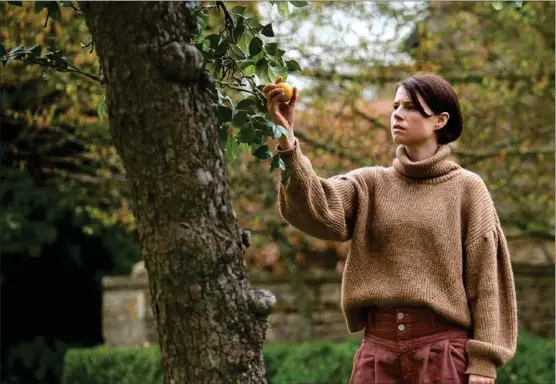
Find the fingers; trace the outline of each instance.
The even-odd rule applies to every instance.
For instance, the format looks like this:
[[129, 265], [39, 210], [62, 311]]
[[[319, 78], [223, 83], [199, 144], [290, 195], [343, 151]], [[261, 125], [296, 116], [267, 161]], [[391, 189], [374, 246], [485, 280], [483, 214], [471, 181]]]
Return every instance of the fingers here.
[[297, 92], [297, 88], [295, 87], [293, 87], [292, 97], [291, 98], [289, 102], [289, 106], [295, 108], [295, 106], [297, 102], [297, 96], [298, 96]]
[[263, 92], [266, 98], [267, 97], [268, 97], [267, 95], [269, 92], [277, 87], [276, 85], [272, 83], [269, 83], [264, 87]]
[[278, 77], [275, 81], [274, 83], [269, 83], [264, 87], [263, 92], [265, 96], [266, 97], [267, 97], [267, 93], [276, 88], [276, 85], [284, 81], [282, 77]]
[[277, 96], [278, 96], [284, 93], [284, 90], [280, 88], [278, 88], [271, 90], [266, 96], [269, 103], [273, 102], [274, 100], [278, 100]]
[[279, 110], [278, 106], [279, 100], [276, 96], [269, 101], [269, 111], [274, 114], [277, 114]]

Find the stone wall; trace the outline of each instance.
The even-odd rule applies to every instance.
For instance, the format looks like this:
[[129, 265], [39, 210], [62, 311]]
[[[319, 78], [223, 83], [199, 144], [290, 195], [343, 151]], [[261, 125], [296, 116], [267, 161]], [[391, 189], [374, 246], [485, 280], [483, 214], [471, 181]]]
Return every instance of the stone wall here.
[[[103, 333], [105, 344], [115, 346], [148, 345], [157, 342], [155, 322], [151, 308], [147, 276], [135, 272], [130, 276], [104, 277], [103, 282], [104, 289], [103, 306]], [[513, 264], [518, 304], [519, 326], [539, 336], [554, 338], [555, 286], [554, 265], [539, 265]], [[336, 272], [307, 275], [304, 278], [308, 300], [312, 313], [312, 330], [314, 338], [338, 340], [349, 337], [340, 307], [340, 290], [341, 278]], [[249, 278], [253, 286], [270, 290], [277, 298], [276, 311], [270, 316], [266, 340], [303, 340], [307, 331], [297, 314], [294, 295], [289, 280], [285, 277], [274, 277], [260, 273], [251, 273]]]

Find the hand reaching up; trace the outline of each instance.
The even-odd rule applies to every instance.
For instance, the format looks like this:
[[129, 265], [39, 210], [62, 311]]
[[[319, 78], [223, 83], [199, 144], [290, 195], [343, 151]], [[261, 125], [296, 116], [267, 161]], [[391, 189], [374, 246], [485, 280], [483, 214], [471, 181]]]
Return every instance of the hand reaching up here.
[[263, 92], [267, 100], [267, 105], [269, 113], [273, 122], [282, 126], [288, 131], [288, 137], [282, 136], [280, 138], [280, 148], [285, 149], [293, 147], [295, 141], [293, 128], [295, 119], [295, 107], [297, 100], [297, 88], [294, 87], [291, 99], [287, 102], [280, 101], [281, 97], [285, 91], [276, 85], [284, 81], [281, 76], [273, 83], [269, 83], [264, 87]]

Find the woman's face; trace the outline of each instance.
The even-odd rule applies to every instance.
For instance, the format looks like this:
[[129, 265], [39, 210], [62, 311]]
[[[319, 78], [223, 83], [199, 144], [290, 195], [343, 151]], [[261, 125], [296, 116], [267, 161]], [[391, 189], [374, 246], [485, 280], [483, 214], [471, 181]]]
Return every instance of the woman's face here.
[[[395, 144], [403, 144], [411, 147], [420, 146], [432, 141], [436, 144], [437, 140], [435, 133], [435, 124], [438, 124], [438, 118], [434, 115], [430, 117], [424, 117], [411, 102], [407, 93], [404, 87], [400, 86], [397, 90], [393, 104], [393, 110], [391, 116], [391, 133]], [[423, 100], [419, 94], [418, 98], [426, 113], [430, 115], [432, 112]], [[439, 129], [437, 125], [436, 129]]]

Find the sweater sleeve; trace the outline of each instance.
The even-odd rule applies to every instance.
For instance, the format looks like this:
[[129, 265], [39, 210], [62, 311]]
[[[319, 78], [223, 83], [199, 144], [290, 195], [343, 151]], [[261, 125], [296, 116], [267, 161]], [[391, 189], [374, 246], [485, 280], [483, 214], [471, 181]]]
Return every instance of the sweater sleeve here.
[[353, 227], [358, 205], [357, 195], [355, 186], [356, 182], [351, 173], [344, 175], [339, 175], [326, 179], [319, 177], [313, 169], [309, 159], [302, 154], [298, 140], [290, 150], [281, 150], [278, 145], [276, 149], [285, 164], [287, 169], [291, 169], [291, 175], [286, 187], [280, 183], [279, 192], [279, 207], [280, 215], [289, 223], [301, 231], [319, 239], [339, 241], [346, 241], [352, 238]]
[[469, 358], [469, 364], [465, 374], [475, 374], [495, 378], [497, 374], [497, 369], [505, 365], [515, 355], [518, 329], [517, 325], [517, 307], [513, 273], [507, 244], [496, 211], [492, 208], [491, 213], [495, 226], [465, 245], [466, 254], [464, 279], [468, 300], [472, 314], [473, 328], [473, 337], [469, 339], [466, 350]]

